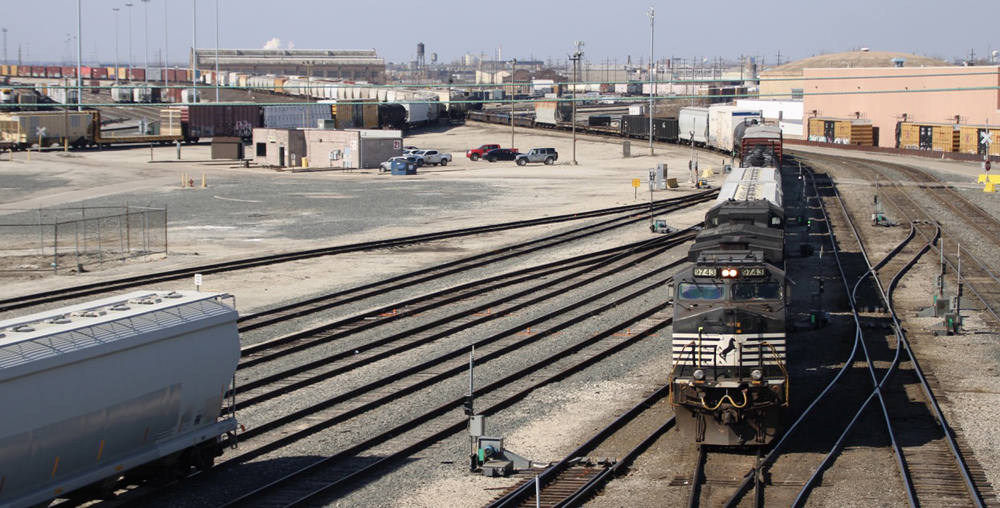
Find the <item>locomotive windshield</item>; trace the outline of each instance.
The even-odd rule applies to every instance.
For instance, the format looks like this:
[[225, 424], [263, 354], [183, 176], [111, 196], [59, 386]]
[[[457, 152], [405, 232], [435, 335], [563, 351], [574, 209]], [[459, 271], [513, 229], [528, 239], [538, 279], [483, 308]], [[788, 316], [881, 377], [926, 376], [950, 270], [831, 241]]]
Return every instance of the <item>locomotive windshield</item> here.
[[764, 283], [735, 283], [732, 288], [734, 301], [750, 301], [781, 300], [781, 287], [779, 283], [775, 282], [766, 282]]
[[681, 299], [686, 300], [691, 300], [714, 301], [723, 300], [725, 296], [725, 285], [720, 284], [698, 283], [680, 283], [678, 293]]

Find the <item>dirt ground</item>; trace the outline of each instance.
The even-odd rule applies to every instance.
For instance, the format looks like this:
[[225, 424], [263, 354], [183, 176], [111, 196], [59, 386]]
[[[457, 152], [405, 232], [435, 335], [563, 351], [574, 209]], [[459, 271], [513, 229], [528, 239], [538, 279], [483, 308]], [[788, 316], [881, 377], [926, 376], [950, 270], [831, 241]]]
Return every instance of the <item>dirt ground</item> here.
[[[257, 180], [276, 189], [271, 200], [254, 204], [262, 215], [283, 209], [282, 182], [306, 182], [319, 193], [336, 194], [344, 182], [359, 182], [382, 186], [398, 185], [401, 179], [434, 182], [488, 182], [508, 190], [503, 196], [484, 196], [479, 206], [455, 214], [429, 208], [403, 225], [387, 223], [384, 227], [334, 239], [274, 240], [255, 238], [252, 232], [211, 221], [211, 210], [202, 210], [198, 228], [170, 229], [170, 255], [130, 262], [127, 266], [70, 275], [3, 273], [6, 297], [120, 277], [127, 274], [215, 262], [229, 258], [311, 248], [574, 212], [649, 201], [648, 172], [658, 163], [668, 163], [668, 176], [680, 180], [680, 190], [655, 191], [653, 198], [664, 199], [693, 189], [687, 167], [692, 151], [684, 146], [657, 145], [651, 158], [647, 145], [633, 143], [630, 158], [623, 157], [622, 142], [577, 137], [575, 166], [572, 135], [518, 129], [513, 140], [521, 150], [536, 146], [557, 148], [560, 158], [553, 166], [534, 164], [522, 167], [510, 162], [473, 162], [465, 157], [465, 150], [493, 141], [507, 147], [512, 137], [509, 128], [471, 123], [405, 135], [404, 144], [453, 152], [454, 162], [445, 167], [424, 167], [416, 176], [393, 176], [373, 170], [292, 172], [240, 166], [229, 162], [209, 160], [209, 145], [183, 146], [179, 161], [174, 146], [63, 153], [57, 150], [28, 154], [15, 153], [11, 162], [5, 153], [0, 162], [0, 178], [29, 172], [33, 179], [59, 184], [1, 189], [13, 197], [0, 204], [0, 224], [5, 215], [29, 209], [70, 205], [108, 196], [178, 192], [184, 173], [196, 179], [196, 187], [184, 192], [213, 192], [212, 182], [236, 176]], [[235, 294], [242, 311], [321, 289], [331, 275], [341, 284], [391, 274], [516, 241], [517, 234], [534, 235], [536, 230], [501, 237], [477, 236], [453, 241], [455, 247], [408, 253], [404, 264], [393, 251], [357, 256], [335, 256], [282, 265], [280, 270], [263, 269], [211, 277], [211, 288]], [[722, 155], [696, 150], [702, 171], [715, 170], [711, 182], [721, 182]], [[0, 249], [0, 257], [11, 263], [21, 263], [16, 251]], [[205, 229], [211, 229], [226, 241], [200, 242]], [[203, 175], [209, 187], [199, 188]], [[641, 187], [632, 187], [637, 178]]]

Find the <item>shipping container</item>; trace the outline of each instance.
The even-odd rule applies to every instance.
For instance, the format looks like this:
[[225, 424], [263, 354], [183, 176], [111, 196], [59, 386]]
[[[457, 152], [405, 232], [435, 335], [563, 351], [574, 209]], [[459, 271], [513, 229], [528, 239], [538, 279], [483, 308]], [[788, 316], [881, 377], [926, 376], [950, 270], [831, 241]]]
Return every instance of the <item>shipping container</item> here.
[[808, 125], [808, 140], [822, 142], [838, 144], [846, 144], [866, 146], [874, 146], [874, 132], [872, 122], [866, 119], [842, 119], [820, 118], [810, 118]]
[[60, 143], [65, 139], [72, 145], [82, 146], [88, 143], [91, 138], [93, 123], [93, 114], [89, 112], [67, 111], [52, 112], [0, 112], [0, 141], [16, 143], [26, 147], [39, 143], [43, 147]]
[[93, 67], [90, 70], [89, 78], [97, 80], [105, 80], [109, 79], [108, 69], [103, 67]]
[[32, 73], [32, 67], [30, 66], [22, 65], [17, 67], [18, 73], [18, 77], [31, 77]]
[[131, 103], [134, 99], [132, 86], [117, 84], [111, 86], [111, 97], [113, 102], [120, 103]]

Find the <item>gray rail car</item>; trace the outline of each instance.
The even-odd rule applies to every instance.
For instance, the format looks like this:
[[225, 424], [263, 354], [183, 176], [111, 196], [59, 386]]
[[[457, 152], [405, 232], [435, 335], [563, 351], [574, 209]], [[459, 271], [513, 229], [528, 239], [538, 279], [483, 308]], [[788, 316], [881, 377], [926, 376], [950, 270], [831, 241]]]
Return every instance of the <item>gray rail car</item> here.
[[0, 322], [0, 407], [4, 407], [0, 428], [0, 506], [30, 506], [60, 498], [101, 492], [124, 474], [158, 470], [187, 471], [192, 467], [209, 468], [236, 431], [236, 417], [219, 418], [223, 405], [231, 416], [233, 400], [223, 399], [233, 380], [240, 352], [236, 312], [228, 295], [217, 293], [142, 291]]

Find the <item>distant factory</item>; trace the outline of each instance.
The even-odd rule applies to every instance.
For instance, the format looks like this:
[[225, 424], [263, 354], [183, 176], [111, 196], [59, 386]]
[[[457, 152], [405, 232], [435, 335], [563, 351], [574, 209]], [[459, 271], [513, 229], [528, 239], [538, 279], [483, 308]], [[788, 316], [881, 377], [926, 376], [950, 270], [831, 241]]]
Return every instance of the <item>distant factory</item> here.
[[[253, 49], [219, 49], [218, 54], [218, 67], [220, 72], [236, 72], [251, 75], [262, 75], [307, 76], [359, 81], [363, 81], [373, 84], [385, 84], [386, 66], [383, 58], [378, 56], [375, 50], [343, 50]], [[215, 70], [217, 54], [215, 49], [199, 49], [195, 52], [198, 70]]]

